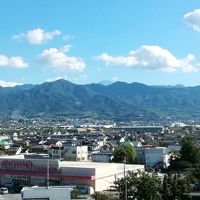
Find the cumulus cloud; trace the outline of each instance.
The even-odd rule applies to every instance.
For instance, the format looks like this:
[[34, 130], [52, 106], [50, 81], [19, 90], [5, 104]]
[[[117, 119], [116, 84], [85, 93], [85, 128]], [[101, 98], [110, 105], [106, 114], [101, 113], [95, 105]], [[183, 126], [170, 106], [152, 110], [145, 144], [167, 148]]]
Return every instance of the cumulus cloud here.
[[12, 82], [8, 81], [10, 82], [8, 82], [1, 80], [0, 81], [0, 86], [3, 87], [13, 87], [17, 85], [22, 85], [22, 83]]
[[40, 28], [36, 28], [38, 29], [35, 29], [27, 31], [27, 33], [21, 33], [17, 35], [13, 35], [11, 39], [18, 40], [18, 41], [24, 38], [26, 38], [30, 44], [40, 45], [41, 44], [45, 43], [50, 40], [52, 40], [55, 36], [60, 35], [61, 35], [61, 32], [59, 30], [55, 30], [51, 32], [48, 32]]
[[184, 17], [185, 22], [191, 26], [192, 26], [194, 30], [199, 31], [200, 31], [200, 9], [197, 9], [193, 11], [185, 14]]
[[18, 56], [12, 57], [8, 57], [4, 55], [0, 55], [0, 67], [4, 67], [17, 68], [25, 68], [28, 66], [28, 62], [27, 64], [22, 57]]
[[44, 66], [53, 68], [56, 70], [61, 71], [72, 70], [77, 71], [81, 71], [85, 68], [85, 64], [83, 60], [80, 57], [70, 56], [66, 54], [70, 49], [71, 47], [71, 45], [67, 45], [59, 49], [55, 48], [53, 48], [45, 49], [40, 55], [37, 60], [38, 62]]
[[99, 60], [103, 61], [108, 65], [112, 65], [128, 67], [149, 70], [159, 70], [171, 72], [179, 69], [185, 72], [189, 72], [196, 71], [199, 64], [195, 62], [195, 58], [194, 55], [190, 54], [186, 57], [182, 59], [179, 59], [174, 56], [171, 52], [166, 49], [162, 48], [158, 46], [150, 46], [144, 45], [139, 48], [133, 51], [129, 52], [128, 56], [113, 56], [106, 53], [104, 53], [96, 57]]

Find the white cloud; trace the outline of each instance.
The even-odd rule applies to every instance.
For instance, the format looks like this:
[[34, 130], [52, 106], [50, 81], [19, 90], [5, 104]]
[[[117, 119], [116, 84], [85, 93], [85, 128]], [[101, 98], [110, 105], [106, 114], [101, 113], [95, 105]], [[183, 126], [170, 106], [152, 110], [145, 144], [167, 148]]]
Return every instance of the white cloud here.
[[192, 26], [194, 30], [199, 31], [200, 31], [200, 9], [197, 9], [193, 11], [185, 14], [184, 17], [185, 22], [191, 26]]
[[179, 69], [185, 72], [197, 71], [197, 69], [198, 63], [195, 63], [195, 59], [194, 55], [190, 54], [185, 58], [181, 59], [176, 58], [171, 52], [166, 49], [162, 48], [158, 46], [150, 46], [144, 45], [139, 48], [133, 51], [129, 52], [128, 56], [113, 56], [106, 53], [104, 53], [98, 56], [97, 57], [98, 60], [106, 61], [106, 65], [112, 65], [136, 68], [147, 70], [159, 70], [171, 72]]
[[8, 81], [10, 82], [8, 82], [1, 80], [0, 81], [0, 86], [3, 87], [13, 87], [17, 85], [22, 85], [22, 83], [12, 82]]
[[40, 45], [41, 44], [45, 43], [50, 40], [51, 40], [57, 35], [61, 35], [61, 32], [59, 30], [55, 30], [51, 32], [48, 32], [42, 29], [39, 28], [35, 29], [27, 31], [27, 33], [21, 33], [17, 35], [13, 35], [11, 39], [18, 40], [18, 41], [24, 38], [26, 38], [30, 44]]
[[54, 68], [55, 70], [62, 71], [70, 70], [81, 71], [85, 68], [85, 64], [83, 60], [81, 58], [72, 56], [68, 56], [66, 53], [70, 50], [71, 46], [72, 45], [67, 45], [59, 49], [55, 48], [51, 48], [44, 50], [38, 58], [38, 62], [44, 66]]
[[59, 76], [61, 77], [56, 77], [47, 79], [44, 81], [49, 82], [53, 82], [61, 79], [68, 80], [68, 77], [66, 76], [63, 77]]
[[14, 57], [8, 57], [4, 55], [0, 55], [0, 67], [4, 67], [17, 68], [24, 68], [28, 66], [28, 63], [25, 62], [22, 57], [18, 56]]
[[17, 35], [13, 35], [11, 39], [18, 41], [19, 41], [23, 38], [27, 36], [23, 33], [21, 33]]
[[70, 45], [67, 45], [63, 46], [63, 47], [59, 49], [59, 51], [65, 53], [69, 52], [72, 46]]
[[72, 35], [68, 34], [66, 35], [65, 35], [61, 38], [64, 40], [71, 40], [75, 37]]

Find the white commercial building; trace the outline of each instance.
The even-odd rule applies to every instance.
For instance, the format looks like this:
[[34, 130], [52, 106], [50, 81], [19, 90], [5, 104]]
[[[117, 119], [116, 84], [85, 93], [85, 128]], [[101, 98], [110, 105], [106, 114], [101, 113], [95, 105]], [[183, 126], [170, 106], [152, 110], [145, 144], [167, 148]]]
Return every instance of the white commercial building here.
[[42, 200], [69, 200], [71, 199], [71, 195], [70, 193], [72, 189], [68, 187], [33, 187], [24, 187], [21, 192], [22, 200], [37, 200], [35, 199]]
[[[49, 181], [50, 185], [75, 185], [91, 187], [96, 191], [100, 191], [108, 189], [112, 186], [115, 180], [124, 176], [124, 164], [120, 163], [105, 163], [83, 162], [73, 162], [54, 160], [49, 160], [49, 167], [47, 167], [48, 159], [36, 159], [26, 158], [22, 155], [19, 156], [10, 156], [0, 157], [0, 184], [11, 183], [15, 185], [20, 185], [29, 186], [34, 185], [43, 186], [47, 185], [47, 173], [49, 170]], [[125, 171], [132, 171], [136, 172], [139, 170], [144, 172], [144, 165], [137, 165], [125, 164]]]

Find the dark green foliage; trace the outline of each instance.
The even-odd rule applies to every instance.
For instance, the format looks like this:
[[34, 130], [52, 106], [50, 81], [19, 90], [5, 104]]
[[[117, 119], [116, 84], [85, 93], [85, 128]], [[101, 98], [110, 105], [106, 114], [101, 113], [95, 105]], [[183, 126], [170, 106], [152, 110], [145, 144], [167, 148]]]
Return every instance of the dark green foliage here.
[[185, 171], [183, 170], [187, 169], [191, 168], [193, 164], [190, 162], [181, 160], [180, 158], [177, 158], [170, 161], [170, 168], [171, 170], [180, 171]]
[[195, 137], [191, 135], [186, 135], [181, 141], [181, 145], [180, 156], [174, 159], [171, 159], [170, 164], [170, 168], [177, 171], [177, 170], [182, 171], [189, 168], [195, 167], [200, 165], [200, 150], [195, 143]]
[[171, 190], [172, 182], [173, 182], [171, 176], [165, 176], [163, 180], [163, 191], [162, 192], [163, 200], [171, 200], [172, 196]]
[[183, 161], [185, 161], [195, 164], [200, 162], [200, 151], [196, 144], [195, 143], [195, 137], [191, 135], [187, 135], [189, 136], [184, 137], [181, 142], [180, 159]]
[[134, 148], [131, 144], [125, 144], [127, 145], [119, 146], [114, 149], [112, 162], [120, 163], [124, 162], [124, 159], [126, 159], [126, 163], [127, 163], [131, 164], [135, 162], [136, 156], [136, 152]]
[[191, 171], [189, 172], [192, 172], [192, 176], [200, 182], [200, 166], [197, 167], [189, 170]]
[[[151, 174], [143, 173], [135, 173], [129, 172], [126, 178], [127, 184], [127, 192], [128, 200], [134, 199], [143, 200], [185, 200], [189, 198], [184, 194], [190, 192], [191, 192], [191, 187], [187, 180], [184, 176], [172, 175], [167, 176], [167, 174], [164, 178], [163, 183], [155, 176]], [[125, 198], [125, 182], [123, 178], [115, 182], [116, 187], [117, 189], [120, 193], [120, 200], [124, 200]]]
[[149, 175], [145, 173], [139, 178], [139, 183], [137, 187], [138, 191], [137, 192], [138, 199], [145, 200], [147, 199], [152, 200], [161, 200], [162, 198], [161, 193], [161, 189], [162, 189], [160, 180], [154, 176]]
[[[129, 172], [129, 173], [126, 178], [127, 178], [127, 192], [128, 200], [132, 199], [149, 200], [162, 200], [161, 192], [162, 190], [161, 183], [159, 179], [153, 176], [149, 175], [145, 173], [135, 173]], [[117, 189], [120, 193], [120, 199], [123, 200], [125, 199], [125, 183], [124, 179], [121, 179], [115, 182], [115, 184]]]
[[107, 193], [100, 192], [96, 192], [91, 196], [96, 200], [120, 200], [118, 198], [111, 194]]
[[79, 190], [77, 189], [75, 189], [71, 191], [71, 197], [72, 199], [79, 198], [77, 197], [81, 194]]
[[164, 177], [163, 183], [163, 187], [162, 196], [163, 200], [175, 200], [190, 199], [184, 194], [191, 192], [192, 190], [191, 186], [190, 185], [185, 176], [179, 176], [175, 174], [176, 175], [169, 175]]

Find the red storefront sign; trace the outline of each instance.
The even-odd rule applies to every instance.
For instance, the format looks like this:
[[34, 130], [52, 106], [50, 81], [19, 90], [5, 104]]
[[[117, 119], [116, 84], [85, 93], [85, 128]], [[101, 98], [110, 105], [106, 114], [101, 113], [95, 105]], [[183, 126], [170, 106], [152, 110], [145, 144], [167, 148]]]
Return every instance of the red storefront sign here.
[[30, 161], [26, 161], [12, 160], [5, 160], [1, 162], [1, 168], [5, 169], [16, 170], [31, 170], [33, 166], [31, 162]]
[[[31, 161], [11, 160], [3, 160], [0, 165], [0, 169], [6, 170], [10, 170], [25, 171], [23, 170], [28, 171], [47, 171], [47, 165], [45, 166], [37, 165], [33, 165]], [[54, 172], [58, 171], [57, 167], [51, 166], [49, 166], [49, 171], [52, 172], [50, 171]]]
[[[46, 177], [47, 166], [34, 166], [31, 161], [11, 160], [3, 160], [0, 164], [0, 175], [10, 175], [29, 176], [37, 176]], [[49, 171], [52, 172], [48, 175], [53, 178], [66, 179], [90, 180], [94, 180], [97, 178], [94, 176], [80, 176], [65, 174], [58, 173], [58, 169], [55, 167], [49, 167]]]

